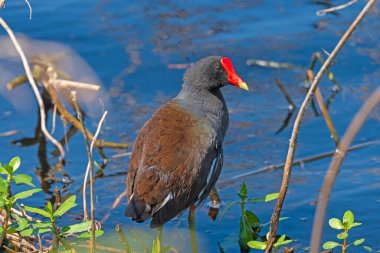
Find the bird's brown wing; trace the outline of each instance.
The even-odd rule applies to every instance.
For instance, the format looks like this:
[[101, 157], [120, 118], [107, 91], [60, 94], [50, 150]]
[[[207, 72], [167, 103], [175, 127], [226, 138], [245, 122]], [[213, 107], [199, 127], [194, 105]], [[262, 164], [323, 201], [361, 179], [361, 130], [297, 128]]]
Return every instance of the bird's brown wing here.
[[142, 221], [148, 218], [166, 205], [166, 216], [161, 221], [165, 222], [187, 208], [197, 197], [199, 193], [206, 184], [208, 170], [217, 154], [215, 148], [215, 135], [210, 126], [202, 119], [196, 117], [174, 102], [168, 102], [156, 112], [144, 126], [137, 137], [132, 153], [127, 179], [127, 193], [129, 197], [129, 204], [127, 216], [130, 216], [138, 221]]

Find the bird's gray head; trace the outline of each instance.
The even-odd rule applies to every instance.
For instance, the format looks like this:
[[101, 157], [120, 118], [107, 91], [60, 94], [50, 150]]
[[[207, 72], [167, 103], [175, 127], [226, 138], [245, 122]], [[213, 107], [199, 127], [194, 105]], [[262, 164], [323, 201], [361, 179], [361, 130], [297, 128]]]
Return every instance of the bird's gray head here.
[[189, 69], [185, 72], [183, 88], [193, 90], [206, 90], [211, 91], [222, 87], [231, 84], [243, 89], [248, 90], [248, 87], [244, 81], [237, 75], [229, 58], [227, 57], [214, 56], [210, 56], [202, 59], [191, 65]]

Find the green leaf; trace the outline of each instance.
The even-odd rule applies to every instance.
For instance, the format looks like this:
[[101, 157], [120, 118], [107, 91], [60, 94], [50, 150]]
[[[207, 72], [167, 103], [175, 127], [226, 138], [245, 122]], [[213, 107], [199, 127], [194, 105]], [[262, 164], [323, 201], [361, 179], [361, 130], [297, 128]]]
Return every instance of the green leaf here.
[[18, 193], [12, 197], [15, 199], [13, 200], [23, 199], [27, 198], [31, 196], [35, 193], [42, 191], [42, 189], [38, 188], [34, 188], [36, 189], [33, 189], [25, 191]]
[[240, 191], [238, 192], [238, 196], [240, 197], [243, 202], [244, 202], [248, 195], [248, 191], [245, 183], [243, 180], [242, 185]]
[[16, 156], [17, 157], [12, 158], [10, 162], [9, 161], [9, 166], [13, 167], [12, 168], [12, 173], [13, 173], [19, 169], [21, 162], [21, 161], [20, 157]]
[[239, 241], [240, 246], [244, 248], [247, 248], [247, 244], [248, 242], [253, 240], [253, 231], [245, 215], [242, 215], [240, 221]]
[[13, 171], [13, 167], [11, 165], [5, 164], [4, 167], [8, 175], [11, 175]]
[[51, 223], [49, 222], [35, 222], [32, 226], [32, 227], [37, 229], [38, 228], [47, 228], [51, 227]]
[[328, 241], [324, 243], [322, 247], [324, 247], [322, 248], [326, 250], [328, 249], [332, 249], [338, 246], [340, 246], [342, 245], [336, 242], [330, 241]]
[[86, 221], [84, 222], [68, 226], [62, 228], [61, 232], [65, 234], [69, 234], [82, 232], [89, 231], [91, 228], [91, 221]]
[[352, 211], [348, 210], [344, 213], [343, 219], [343, 223], [346, 228], [347, 228], [353, 224], [354, 222], [354, 213], [353, 215]]
[[45, 207], [45, 209], [51, 216], [53, 213], [52, 205], [50, 201], [48, 201]]
[[352, 223], [349, 227], [348, 225], [347, 229], [350, 229], [354, 227], [362, 225], [362, 223], [356, 222]]
[[3, 167], [1, 163], [0, 164], [0, 174], [7, 175], [8, 174], [7, 170]]
[[344, 232], [343, 232], [339, 234], [338, 233], [337, 238], [342, 240], [348, 237], [348, 233]]
[[14, 174], [16, 175], [12, 175], [12, 181], [14, 181], [17, 185], [20, 184], [26, 184], [30, 186], [35, 187], [35, 186], [32, 182], [32, 177], [28, 175], [24, 174]]
[[61, 205], [53, 214], [54, 217], [59, 217], [61, 216], [71, 209], [77, 205], [75, 202], [76, 201], [76, 197], [74, 194], [64, 201]]
[[286, 236], [284, 233], [277, 241], [278, 242], [275, 242], [280, 244], [285, 240]]
[[9, 185], [7, 181], [0, 177], [0, 193], [6, 193], [7, 196], [8, 194], [8, 187]]
[[24, 236], [32, 236], [45, 233], [52, 231], [52, 229], [51, 228], [47, 228], [35, 229], [29, 228], [31, 229], [27, 229], [20, 232], [21, 235]]
[[254, 241], [250, 241], [246, 244], [251, 248], [262, 250], [266, 250], [265, 249], [267, 245], [267, 243], [266, 242]]
[[21, 231], [25, 229], [29, 226], [29, 222], [26, 218], [18, 216], [18, 215], [12, 213], [11, 216], [12, 214], [12, 216], [17, 222], [18, 227], [16, 229], [17, 231]]
[[367, 246], [363, 246], [363, 248], [369, 252], [372, 252], [373, 250], [371, 247]]
[[[91, 238], [91, 231], [87, 232], [85, 232], [78, 236], [77, 238], [81, 239], [82, 238]], [[102, 230], [96, 230], [95, 233], [95, 237], [98, 237], [104, 234], [104, 231]]]
[[267, 202], [278, 199], [279, 193], [270, 193], [272, 194], [268, 194], [264, 196], [253, 198], [249, 198], [246, 202], [248, 203], [255, 204]]
[[341, 220], [337, 218], [331, 218], [330, 220], [329, 218], [329, 223], [330, 227], [332, 227], [334, 229], [339, 230], [344, 229], [344, 226]]
[[358, 239], [353, 242], [353, 245], [357, 246], [363, 243], [365, 240], [364, 238], [360, 238], [362, 239]]
[[48, 218], [51, 218], [51, 215], [47, 212], [44, 210], [37, 208], [26, 206], [24, 206], [24, 208], [26, 211], [36, 213]]

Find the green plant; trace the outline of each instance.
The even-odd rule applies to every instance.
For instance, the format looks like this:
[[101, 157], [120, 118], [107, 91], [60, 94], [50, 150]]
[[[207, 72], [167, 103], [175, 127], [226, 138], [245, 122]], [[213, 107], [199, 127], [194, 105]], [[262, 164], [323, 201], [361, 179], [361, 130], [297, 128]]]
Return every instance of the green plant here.
[[9, 222], [11, 217], [11, 209], [16, 205], [16, 201], [20, 199], [25, 199], [42, 190], [43, 189], [36, 188], [18, 193], [13, 196], [11, 194], [11, 184], [14, 183], [17, 185], [21, 184], [25, 184], [34, 187], [32, 183], [32, 178], [25, 174], [14, 174], [19, 168], [21, 164], [21, 159], [18, 157], [13, 157], [9, 163], [4, 165], [0, 164], [0, 174], [6, 176], [5, 180], [2, 175], [0, 178], [0, 210], [5, 210], [5, 216], [3, 225], [0, 228], [0, 246], [1, 246], [5, 236], [8, 233], [12, 233], [12, 227], [8, 227]]
[[[262, 250], [265, 250], [267, 245], [267, 241], [269, 237], [269, 231], [266, 236], [266, 240], [262, 241], [250, 241], [246, 244], [251, 248]], [[285, 234], [284, 234], [279, 237], [274, 245], [274, 247], [273, 252], [277, 252], [281, 246], [288, 244], [292, 242], [292, 240], [287, 238]]]
[[349, 210], [348, 210], [344, 213], [342, 221], [338, 218], [333, 218], [329, 219], [329, 224], [331, 228], [338, 230], [342, 230], [344, 231], [338, 234], [337, 235], [337, 239], [339, 239], [343, 241], [344, 242], [340, 243], [333, 241], [328, 241], [323, 244], [323, 248], [326, 249], [333, 249], [337, 247], [341, 247], [342, 249], [342, 253], [346, 253], [348, 247], [353, 246], [357, 246], [361, 245], [363, 246], [362, 247], [368, 251], [372, 251], [372, 248], [365, 246], [362, 245], [364, 243], [365, 239], [366, 238], [361, 238], [356, 240], [352, 243], [348, 244], [347, 239], [349, 235], [349, 231], [353, 228], [361, 225], [363, 224], [359, 222], [355, 222], [353, 212]]
[[222, 213], [220, 219], [224, 218], [223, 217], [230, 208], [235, 205], [240, 204], [241, 208], [241, 213], [239, 235], [239, 244], [241, 248], [248, 250], [249, 248], [247, 243], [256, 239], [259, 238], [259, 234], [263, 226], [264, 226], [259, 219], [256, 214], [249, 210], [246, 210], [246, 204], [255, 204], [267, 202], [272, 201], [278, 198], [278, 193], [274, 193], [268, 194], [262, 197], [250, 198], [248, 197], [248, 193], [247, 186], [243, 180], [240, 190], [237, 194], [240, 199], [239, 201], [235, 201], [228, 204]]
[[[31, 236], [49, 233], [53, 235], [53, 251], [58, 251], [60, 244], [66, 249], [72, 251], [75, 243], [91, 238], [91, 221], [87, 221], [63, 227], [57, 226], [57, 220], [77, 205], [75, 195], [68, 197], [55, 211], [50, 200], [43, 209], [27, 206], [21, 207], [15, 202], [21, 199], [25, 199], [42, 190], [38, 188], [20, 192], [12, 196], [11, 191], [11, 184], [14, 183], [17, 185], [24, 184], [34, 187], [31, 177], [25, 174], [14, 174], [20, 168], [21, 160], [19, 157], [14, 157], [8, 164], [0, 165], [0, 174], [5, 175], [6, 178], [0, 177], [0, 209], [4, 209], [6, 213], [3, 225], [0, 228], [0, 246], [2, 245], [4, 238], [7, 233], [14, 233], [18, 232], [21, 236]], [[26, 218], [25, 211], [38, 214], [48, 219], [41, 222]], [[68, 235], [71, 235], [80, 233], [72, 243], [66, 239]], [[12, 208], [16, 206], [20, 207], [21, 210], [22, 216], [12, 212]], [[95, 236], [99, 236], [105, 233], [101, 230], [96, 230]]]

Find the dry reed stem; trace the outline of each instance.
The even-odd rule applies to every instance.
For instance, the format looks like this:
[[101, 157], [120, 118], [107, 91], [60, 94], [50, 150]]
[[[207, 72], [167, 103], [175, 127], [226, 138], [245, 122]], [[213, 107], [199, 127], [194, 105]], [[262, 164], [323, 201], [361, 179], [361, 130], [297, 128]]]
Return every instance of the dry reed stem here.
[[[318, 105], [325, 120], [325, 122], [335, 143], [336, 146], [338, 146], [339, 141], [339, 137], [336, 130], [334, 126], [331, 118], [327, 108], [325, 104], [324, 103], [322, 95], [319, 88], [318, 86], [315, 92], [315, 95]], [[313, 71], [309, 69], [308, 71], [307, 69], [307, 75], [310, 82], [313, 82], [314, 78], [314, 76]]]
[[380, 86], [366, 101], [360, 110], [355, 116], [345, 133], [340, 143], [331, 162], [323, 183], [320, 194], [313, 224], [313, 227], [311, 239], [311, 253], [315, 253], [319, 252], [319, 246], [320, 244], [325, 214], [330, 193], [336, 177], [339, 171], [339, 169], [346, 154], [349, 146], [371, 112], [380, 101]]
[[[243, 178], [248, 178], [257, 174], [258, 174], [270, 171], [274, 171], [280, 169], [284, 167], [285, 163], [280, 163], [282, 164], [275, 164], [262, 167], [255, 170], [244, 173], [239, 174], [223, 180], [219, 180], [217, 185], [219, 189], [222, 189], [236, 183], [241, 182], [242, 177]], [[298, 159], [293, 162], [292, 166], [295, 165], [301, 165], [310, 162], [329, 157], [334, 155], [335, 153], [335, 149], [334, 151], [326, 152], [324, 153]], [[369, 141], [354, 145], [350, 147], [347, 151], [351, 151], [366, 147], [371, 145], [378, 144], [380, 143], [380, 139], [376, 139], [378, 140]]]
[[86, 178], [89, 173], [90, 179], [90, 190], [91, 210], [91, 233], [92, 231], [91, 240], [91, 252], [95, 252], [95, 228], [96, 230], [95, 218], [94, 189], [93, 167], [92, 164], [93, 164], [92, 157], [92, 151], [95, 144], [97, 138], [99, 134], [103, 123], [109, 111], [105, 111], [102, 116], [99, 122], [97, 129], [89, 147], [88, 151], [89, 161], [87, 166], [85, 179], [83, 189], [85, 195], [86, 187], [86, 182], [87, 182]]
[[87, 83], [72, 81], [68, 80], [56, 79], [55, 80], [51, 80], [51, 83], [56, 87], [62, 89], [79, 89], [89, 91], [93, 91], [97, 92], [100, 91], [101, 87], [98, 85]]
[[28, 0], [24, 0], [28, 6], [29, 10], [29, 19], [32, 19], [32, 8], [30, 2]]
[[267, 253], [271, 252], [275, 241], [277, 232], [279, 219], [287, 191], [290, 178], [291, 172], [297, 141], [302, 120], [304, 116], [316, 89], [323, 76], [326, 72], [337, 55], [349, 38], [353, 32], [369, 10], [376, 0], [369, 0], [365, 6], [347, 30], [343, 35], [331, 53], [318, 72], [301, 106], [296, 119], [294, 125], [291, 137], [284, 169], [283, 178], [279, 195], [276, 206], [271, 218], [269, 235], [267, 247], [265, 251]]
[[324, 16], [327, 13], [334, 12], [345, 8], [357, 2], [357, 0], [352, 0], [344, 4], [337, 6], [325, 9], [320, 10], [316, 12], [316, 15], [320, 16]]
[[40, 117], [41, 123], [40, 122], [41, 128], [41, 130], [46, 138], [55, 145], [60, 152], [61, 156], [60, 155], [60, 159], [63, 159], [65, 155], [65, 152], [61, 144], [52, 136], [50, 134], [46, 128], [46, 116], [44, 108], [44, 104], [40, 93], [35, 82], [29, 65], [26, 57], [13, 32], [4, 20], [0, 16], [0, 25], [5, 29], [13, 43], [20, 56], [27, 76], [36, 98], [39, 106]]

